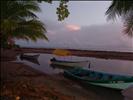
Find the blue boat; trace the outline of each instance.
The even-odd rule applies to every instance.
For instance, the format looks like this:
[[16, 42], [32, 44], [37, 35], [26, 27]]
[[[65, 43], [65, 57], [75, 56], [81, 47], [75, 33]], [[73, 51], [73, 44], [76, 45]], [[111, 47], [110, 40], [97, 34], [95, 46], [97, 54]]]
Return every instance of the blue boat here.
[[94, 71], [81, 68], [74, 68], [76, 69], [65, 70], [64, 72], [64, 76], [66, 77], [80, 81], [82, 83], [89, 85], [101, 86], [104, 87], [116, 89], [124, 89], [131, 85], [133, 85], [133, 76], [131, 76], [119, 75], [106, 73]]

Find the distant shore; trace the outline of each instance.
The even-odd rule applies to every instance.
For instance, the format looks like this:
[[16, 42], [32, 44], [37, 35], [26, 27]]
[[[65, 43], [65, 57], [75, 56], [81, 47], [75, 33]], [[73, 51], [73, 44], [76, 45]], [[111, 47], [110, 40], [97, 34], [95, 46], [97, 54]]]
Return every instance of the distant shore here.
[[[132, 62], [133, 58], [133, 52], [125, 52], [111, 51], [100, 51], [96, 50], [98, 51], [94, 50], [82, 50], [70, 49], [66, 49], [72, 52], [70, 53], [75, 56], [79, 56], [90, 57], [100, 58], [109, 59], [114, 59], [127, 60], [131, 60]], [[55, 49], [47, 48], [19, 48], [21, 49], [16, 49], [16, 52], [19, 53], [23, 52], [24, 53], [45, 53], [52, 54]]]

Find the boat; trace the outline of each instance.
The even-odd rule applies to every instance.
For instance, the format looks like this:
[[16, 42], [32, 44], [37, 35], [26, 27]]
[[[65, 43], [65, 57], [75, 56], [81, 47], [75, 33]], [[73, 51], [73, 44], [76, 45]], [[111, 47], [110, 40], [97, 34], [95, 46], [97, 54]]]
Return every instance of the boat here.
[[20, 57], [21, 60], [26, 60], [33, 63], [40, 65], [39, 60], [38, 62], [38, 58], [40, 55], [39, 54], [35, 55], [27, 55], [21, 54]]
[[73, 68], [75, 69], [66, 70], [64, 71], [64, 75], [65, 77], [73, 79], [78, 81], [89, 86], [91, 85], [103, 87], [115, 89], [121, 90], [126, 88], [131, 85], [133, 85], [133, 76], [119, 75], [107, 73], [99, 72], [85, 69], [81, 68]]
[[61, 69], [66, 70], [74, 68], [75, 67], [71, 66], [68, 67], [60, 65], [50, 64], [50, 67], [54, 69]]
[[54, 58], [53, 58], [51, 59], [50, 60], [50, 64], [53, 65], [61, 66], [70, 67], [74, 67], [72, 68], [77, 67], [81, 67], [86, 66], [90, 67], [90, 62], [88, 61], [70, 61], [58, 60]]
[[31, 59], [39, 59], [37, 58], [41, 55], [39, 54], [33, 55], [29, 55], [21, 54], [20, 57], [22, 59], [26, 58]]

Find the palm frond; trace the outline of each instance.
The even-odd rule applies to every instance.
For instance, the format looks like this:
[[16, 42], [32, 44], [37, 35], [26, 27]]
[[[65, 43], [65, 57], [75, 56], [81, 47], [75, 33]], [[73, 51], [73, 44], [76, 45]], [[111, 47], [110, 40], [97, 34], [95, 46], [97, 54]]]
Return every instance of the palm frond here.
[[33, 19], [33, 20], [26, 21], [24, 22], [20, 22], [18, 26], [13, 33], [14, 37], [19, 38], [20, 38], [20, 37], [25, 39], [26, 38], [27, 39], [28, 38], [34, 41], [35, 41], [40, 38], [40, 39], [44, 39], [48, 40], [48, 37], [47, 39], [46, 35], [43, 34], [47, 31], [46, 30], [44, 27], [44, 24], [37, 20]]
[[113, 0], [112, 4], [110, 6], [106, 12], [105, 14], [107, 15], [107, 19], [115, 19], [116, 17], [117, 15], [118, 17], [122, 15], [126, 15], [130, 10], [133, 10], [133, 1], [129, 0]]
[[131, 38], [133, 35], [133, 11], [131, 12], [130, 12], [128, 16], [125, 16], [124, 24], [125, 30], [124, 28], [124, 33], [130, 36]]
[[0, 0], [1, 10], [1, 22], [0, 20], [2, 36], [4, 37], [4, 41], [8, 41], [8, 38], [9, 36], [13, 38], [29, 40], [30, 39], [34, 41], [36, 41], [38, 39], [43, 39], [48, 40], [48, 39], [44, 33], [46, 33], [46, 29], [43, 23], [38, 20], [36, 14], [34, 13], [40, 11], [40, 9], [38, 5], [37, 1], [33, 1], [31, 0], [27, 1], [19, 0], [10, 1], [6, 0], [2, 0], [1, 2]]
[[40, 12], [41, 10], [37, 2], [32, 0], [28, 0], [30, 1], [17, 1], [21, 3], [18, 4], [20, 4], [24, 7], [32, 11], [36, 12]]
[[18, 19], [20, 17], [28, 17], [35, 18], [38, 17], [34, 14], [35, 10], [36, 12], [40, 11], [40, 9], [37, 3], [32, 1], [16, 1], [18, 2], [12, 1], [3, 2], [5, 1], [2, 2], [1, 11], [1, 16], [3, 16], [2, 20], [3, 18], [6, 19], [8, 18], [13, 19]]
[[107, 15], [107, 20], [114, 19], [117, 17], [117, 16], [122, 18], [124, 22], [124, 28], [125, 26], [124, 33], [131, 37], [133, 36], [133, 1], [131, 0], [113, 0], [112, 3], [108, 9], [105, 14]]

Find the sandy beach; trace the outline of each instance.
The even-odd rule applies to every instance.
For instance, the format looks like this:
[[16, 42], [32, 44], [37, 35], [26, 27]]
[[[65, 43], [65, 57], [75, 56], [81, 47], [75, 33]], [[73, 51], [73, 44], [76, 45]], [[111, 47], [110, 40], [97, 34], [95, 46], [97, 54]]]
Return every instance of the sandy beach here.
[[6, 58], [2, 59], [1, 60], [1, 99], [4, 100], [123, 100], [124, 98], [121, 93], [121, 91], [110, 89], [99, 87], [92, 87], [94, 86], [87, 87], [74, 81], [64, 78], [63, 74], [61, 73], [52, 75], [48, 75], [44, 73], [38, 71], [34, 69], [29, 66], [22, 64], [24, 63], [12, 62], [12, 58], [10, 56], [10, 60], [6, 55]]

